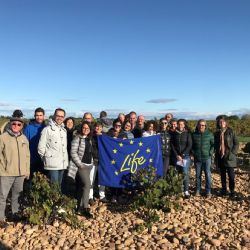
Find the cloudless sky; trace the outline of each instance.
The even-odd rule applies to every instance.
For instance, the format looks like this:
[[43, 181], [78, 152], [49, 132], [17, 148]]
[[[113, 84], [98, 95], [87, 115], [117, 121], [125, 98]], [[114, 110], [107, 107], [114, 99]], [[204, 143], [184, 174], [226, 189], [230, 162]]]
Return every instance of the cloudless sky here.
[[210, 0], [204, 1], [196, 0], [150, 0], [104, 0], [79, 1], [73, 0], [10, 0], [0, 2], [0, 115], [10, 115], [14, 109], [21, 108], [27, 117], [32, 116], [35, 108], [41, 106], [46, 110], [47, 115], [51, 114], [56, 107], [63, 107], [69, 115], [80, 116], [86, 111], [91, 111], [96, 118], [101, 110], [106, 110], [111, 117], [117, 116], [119, 112], [127, 113], [132, 110], [147, 116], [160, 117], [167, 112], [173, 112], [177, 118], [210, 118], [222, 113], [242, 115], [250, 112], [250, 0]]

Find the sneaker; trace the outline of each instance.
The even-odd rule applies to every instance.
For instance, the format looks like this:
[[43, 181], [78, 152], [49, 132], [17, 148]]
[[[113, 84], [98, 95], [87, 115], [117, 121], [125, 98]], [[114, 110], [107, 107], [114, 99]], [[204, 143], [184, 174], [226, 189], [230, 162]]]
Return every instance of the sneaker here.
[[3, 229], [8, 227], [10, 225], [4, 220], [0, 220], [0, 228], [2, 228]]
[[195, 196], [200, 197], [201, 195], [199, 191], [196, 191]]
[[189, 191], [185, 191], [184, 194], [184, 195], [186, 198], [190, 197], [190, 195]]
[[211, 198], [212, 196], [212, 194], [211, 193], [207, 193], [206, 196], [207, 198]]

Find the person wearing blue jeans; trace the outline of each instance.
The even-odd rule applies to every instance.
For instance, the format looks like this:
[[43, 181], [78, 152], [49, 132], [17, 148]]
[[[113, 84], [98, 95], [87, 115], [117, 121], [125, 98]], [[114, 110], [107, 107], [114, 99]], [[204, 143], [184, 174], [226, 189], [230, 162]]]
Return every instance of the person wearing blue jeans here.
[[56, 183], [60, 186], [62, 182], [64, 173], [64, 170], [52, 170], [48, 171], [48, 174], [47, 174], [49, 178], [52, 183]]
[[61, 188], [62, 181], [64, 170], [67, 169], [68, 165], [67, 139], [67, 132], [64, 126], [65, 111], [60, 108], [55, 110], [53, 118], [49, 120], [48, 125], [42, 130], [38, 145], [38, 152], [44, 164], [44, 169], [47, 171], [50, 181], [59, 185], [59, 188]]
[[192, 150], [194, 157], [194, 161], [196, 173], [196, 195], [199, 196], [201, 192], [201, 184], [202, 172], [204, 169], [205, 175], [206, 184], [205, 189], [207, 197], [211, 196], [211, 182], [212, 184], [211, 175], [211, 159], [214, 149], [214, 137], [212, 133], [206, 128], [206, 122], [204, 119], [200, 119], [197, 123], [197, 125], [195, 130], [192, 134]]
[[195, 161], [196, 178], [196, 193], [198, 196], [201, 192], [201, 181], [202, 173], [203, 169], [205, 173], [205, 182], [206, 180], [205, 188], [206, 194], [209, 196], [211, 193], [211, 186], [212, 182], [211, 175], [211, 158], [204, 161]]
[[189, 189], [189, 185], [190, 181], [189, 174], [191, 162], [191, 159], [189, 155], [187, 155], [183, 157], [183, 160], [179, 163], [178, 161], [176, 167], [177, 171], [183, 174], [184, 176], [183, 182], [184, 188], [184, 192], [185, 196], [188, 196]]
[[179, 119], [177, 122], [177, 127], [175, 131], [171, 133], [171, 145], [173, 162], [174, 162], [176, 167], [178, 171], [184, 174], [184, 178], [183, 182], [184, 188], [184, 194], [185, 198], [190, 196], [189, 189], [189, 170], [191, 163], [190, 154], [192, 147], [192, 139], [191, 134], [188, 129], [186, 120], [184, 119]]

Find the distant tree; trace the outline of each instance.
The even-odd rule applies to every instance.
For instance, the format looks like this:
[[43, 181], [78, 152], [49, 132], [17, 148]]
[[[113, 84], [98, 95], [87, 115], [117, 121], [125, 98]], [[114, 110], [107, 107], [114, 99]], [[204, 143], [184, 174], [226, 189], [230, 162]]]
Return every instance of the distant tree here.
[[239, 116], [235, 115], [231, 115], [233, 116], [228, 116], [228, 119], [231, 120], [239, 120], [240, 119]]
[[246, 114], [242, 115], [241, 119], [244, 120], [250, 120], [250, 114]]

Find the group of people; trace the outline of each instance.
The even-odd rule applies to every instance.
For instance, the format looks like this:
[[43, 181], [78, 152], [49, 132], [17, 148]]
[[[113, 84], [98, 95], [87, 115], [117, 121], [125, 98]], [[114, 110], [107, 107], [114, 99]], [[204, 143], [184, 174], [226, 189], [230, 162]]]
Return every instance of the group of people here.
[[[47, 175], [51, 182], [57, 183], [64, 193], [68, 193], [69, 188], [74, 185], [74, 195], [77, 200], [77, 212], [88, 218], [92, 217], [89, 208], [89, 204], [94, 198], [93, 186], [98, 172], [98, 136], [104, 133], [114, 138], [128, 139], [151, 136], [159, 134], [161, 139], [163, 166], [163, 176], [165, 177], [168, 173], [170, 165], [174, 165], [179, 172], [184, 176], [183, 186], [184, 196], [189, 197], [189, 171], [193, 157], [196, 173], [196, 195], [201, 195], [201, 182], [202, 170], [204, 170], [206, 183], [205, 190], [207, 198], [211, 196], [212, 179], [211, 174], [211, 160], [215, 154], [215, 162], [220, 171], [222, 188], [220, 193], [227, 196], [227, 181], [226, 174], [228, 174], [230, 195], [235, 196], [235, 182], [234, 167], [236, 167], [236, 156], [239, 145], [237, 138], [234, 132], [228, 125], [224, 116], [217, 117], [217, 128], [215, 135], [207, 129], [206, 121], [202, 118], [198, 121], [195, 131], [190, 130], [185, 119], [174, 119], [173, 115], [169, 113], [159, 120], [159, 125], [155, 120], [145, 121], [145, 117], [133, 111], [126, 115], [121, 113], [113, 120], [109, 119], [106, 112], [102, 111], [96, 122], [90, 112], [84, 113], [82, 122], [76, 126], [73, 116], [66, 118], [66, 111], [60, 108], [56, 109], [52, 118], [45, 124], [45, 111], [41, 108], [37, 108], [34, 113], [34, 119], [25, 127], [22, 111], [18, 110], [14, 111], [9, 123], [4, 125], [0, 139], [0, 222], [5, 223], [5, 210], [8, 193], [12, 190], [11, 204], [13, 217], [18, 216], [19, 210], [19, 204], [18, 199], [23, 189], [24, 179], [31, 179], [36, 171]], [[111, 202], [117, 202], [121, 193], [120, 189], [110, 187], [111, 197]], [[100, 201], [107, 202], [105, 194], [105, 187], [98, 185]], [[73, 178], [76, 181], [70, 182]]]

